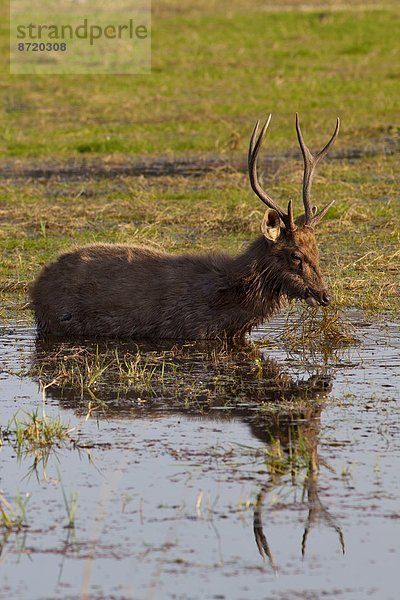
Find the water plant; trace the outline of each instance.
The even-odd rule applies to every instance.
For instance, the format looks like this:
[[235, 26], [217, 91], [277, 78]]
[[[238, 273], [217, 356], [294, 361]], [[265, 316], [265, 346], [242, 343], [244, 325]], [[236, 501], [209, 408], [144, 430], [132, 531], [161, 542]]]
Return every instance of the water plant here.
[[15, 439], [15, 446], [18, 454], [28, 451], [32, 451], [56, 445], [67, 439], [69, 440], [74, 429], [63, 423], [59, 415], [52, 417], [47, 417], [44, 411], [40, 416], [38, 408], [31, 411], [25, 411], [21, 420], [18, 413], [14, 416], [8, 426], [8, 430], [11, 431]]
[[27, 506], [30, 496], [28, 493], [22, 495], [18, 493], [16, 494], [14, 506], [0, 492], [0, 528], [9, 532], [13, 531], [16, 532], [27, 526], [27, 518], [26, 512]]
[[75, 521], [79, 498], [79, 492], [72, 491], [68, 497], [60, 477], [60, 482], [63, 498], [68, 520], [65, 526], [66, 528], [75, 529]]
[[50, 417], [46, 414], [44, 402], [40, 413], [38, 408], [24, 411], [18, 411], [1, 432], [3, 443], [7, 442], [12, 445], [16, 452], [17, 458], [20, 462], [27, 457], [33, 457], [33, 462], [28, 471], [27, 477], [34, 473], [39, 480], [39, 467], [41, 467], [44, 479], [47, 479], [47, 467], [50, 456], [56, 453], [59, 448], [67, 446], [75, 448], [81, 447], [77, 438], [71, 435], [77, 430], [62, 422], [60, 415]]

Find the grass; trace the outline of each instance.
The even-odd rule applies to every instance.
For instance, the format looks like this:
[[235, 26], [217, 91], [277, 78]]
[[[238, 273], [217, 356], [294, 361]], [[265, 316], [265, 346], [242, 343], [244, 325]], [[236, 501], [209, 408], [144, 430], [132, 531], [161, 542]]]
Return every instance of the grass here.
[[[309, 129], [315, 131], [318, 144], [325, 136], [326, 125], [340, 112], [344, 125], [342, 139], [343, 145], [372, 144], [375, 137], [382, 141], [395, 128], [399, 105], [400, 82], [396, 66], [399, 56], [398, 35], [399, 11], [394, 2], [381, 2], [378, 9], [354, 7], [337, 11], [316, 5], [315, 10], [265, 10], [265, 4], [257, 3], [250, 9], [245, 1], [215, 3], [210, 0], [192, 4], [185, 8], [154, 2], [152, 76], [41, 76], [7, 77], [3, 84], [3, 106], [0, 120], [3, 156], [20, 157], [56, 157], [121, 154], [162, 154], [213, 151], [226, 152], [237, 149], [244, 153], [253, 121], [271, 109], [275, 113], [280, 126], [271, 130], [270, 147], [285, 149], [294, 143], [292, 116], [297, 109], [303, 114]], [[7, 55], [7, 32], [3, 27], [0, 42], [3, 56]]]
[[157, 415], [160, 410], [193, 414], [206, 414], [212, 411], [215, 416], [224, 418], [234, 413], [268, 415], [284, 406], [297, 413], [307, 406], [320, 406], [330, 388], [325, 365], [319, 366], [315, 362], [307, 378], [300, 379], [293, 377], [283, 368], [252, 345], [231, 348], [201, 343], [160, 345], [158, 347], [142, 345], [140, 351], [127, 343], [110, 341], [100, 346], [88, 343], [81, 347], [72, 344], [63, 343], [40, 347], [28, 375], [46, 384], [49, 396], [57, 400], [61, 406], [70, 407], [86, 418], [101, 414], [111, 417], [143, 409], [148, 415]]
[[310, 468], [311, 456], [311, 451], [306, 441], [303, 436], [301, 429], [297, 430], [293, 427], [288, 429], [289, 437], [290, 441], [287, 448], [283, 448], [279, 438], [271, 438], [270, 442], [265, 452], [265, 464], [268, 472], [273, 480], [278, 480], [285, 475], [290, 474], [293, 484], [301, 473], [307, 473]]
[[39, 470], [43, 470], [43, 479], [47, 480], [47, 467], [50, 456], [56, 453], [58, 449], [68, 446], [79, 449], [81, 447], [77, 439], [72, 436], [74, 429], [63, 423], [60, 416], [50, 417], [46, 415], [44, 404], [40, 415], [38, 409], [24, 412], [23, 417], [18, 411], [5, 428], [1, 430], [1, 443], [7, 442], [12, 445], [15, 450], [18, 462], [27, 457], [33, 457], [33, 462], [27, 473], [28, 477], [34, 473], [39, 481]]
[[18, 456], [27, 451], [32, 452], [43, 449], [52, 447], [71, 439], [71, 434], [73, 430], [69, 426], [62, 423], [59, 416], [51, 418], [45, 415], [44, 409], [40, 416], [38, 409], [25, 413], [22, 419], [17, 413], [7, 427], [6, 432], [3, 432], [3, 436], [12, 437]]
[[17, 532], [27, 526], [27, 518], [26, 514], [27, 504], [29, 500], [29, 494], [27, 494], [23, 497], [17, 493], [15, 500], [15, 505], [13, 505], [0, 493], [0, 528], [7, 533], [13, 532]]
[[141, 355], [139, 351], [135, 352], [121, 350], [117, 347], [113, 348], [94, 346], [89, 345], [84, 347], [74, 347], [62, 346], [54, 352], [46, 352], [43, 360], [39, 359], [37, 363], [31, 369], [30, 374], [45, 382], [47, 387], [55, 386], [62, 388], [66, 385], [71, 387], [78, 392], [81, 397], [88, 395], [93, 399], [97, 398], [98, 390], [113, 383], [119, 388], [126, 390], [134, 386], [137, 393], [152, 393], [154, 381], [162, 385], [167, 367], [171, 373], [175, 371], [175, 366], [171, 363], [166, 363], [163, 352], [159, 353], [155, 352]]
[[[174, 252], [216, 249], [239, 253], [248, 241], [258, 235], [263, 209], [260, 201], [250, 192], [246, 174], [236, 170], [217, 170], [200, 177], [161, 177], [151, 180], [126, 176], [113, 179], [74, 181], [41, 180], [34, 182], [23, 180], [17, 183], [0, 181], [1, 205], [0, 246], [3, 258], [0, 267], [0, 289], [11, 299], [19, 289], [21, 305], [28, 285], [43, 264], [74, 245], [96, 242], [124, 242], [149, 245]], [[314, 195], [320, 206], [335, 196], [336, 203], [320, 226], [318, 232], [323, 268], [333, 288], [338, 309], [353, 306], [376, 312], [397, 311], [399, 307], [399, 272], [397, 266], [399, 254], [400, 223], [398, 205], [395, 195], [397, 156], [362, 158], [351, 165], [347, 160], [326, 163], [314, 184]], [[298, 198], [301, 184], [301, 167], [299, 161], [289, 160], [276, 171], [269, 172], [266, 184], [272, 196], [283, 202], [286, 197]], [[300, 213], [301, 203], [296, 201], [296, 210]]]
[[[27, 287], [42, 265], [71, 246], [98, 241], [142, 243], [174, 252], [220, 249], [238, 253], [258, 232], [263, 207], [250, 191], [244, 168], [249, 135], [255, 120], [272, 110], [274, 116], [265, 152], [274, 161], [265, 169], [264, 180], [269, 192], [279, 201], [300, 197], [301, 169], [294, 128], [294, 111], [300, 111], [304, 133], [312, 149], [324, 144], [340, 114], [343, 126], [331, 160], [322, 166], [314, 186], [314, 196], [319, 206], [335, 197], [336, 204], [318, 230], [323, 266], [334, 291], [337, 308], [356, 307], [378, 313], [399, 311], [399, 236], [398, 175], [400, 80], [396, 67], [400, 52], [398, 40], [399, 8], [390, 0], [375, 4], [356, 2], [350, 6], [329, 4], [284, 2], [278, 7], [256, 0], [250, 8], [243, 0], [218, 3], [213, 0], [193, 0], [183, 5], [159, 0], [153, 8], [153, 70], [151, 76], [10, 76], [5, 72], [0, 89], [0, 169], [6, 174], [0, 181], [0, 287], [3, 297], [2, 317], [23, 311]], [[159, 165], [160, 177], [133, 175], [129, 169], [143, 160]], [[171, 176], [171, 169], [182, 159], [198, 169], [195, 175]], [[0, 44], [6, 57], [7, 33], [3, 26], [0, 33]], [[106, 173], [115, 166], [124, 167], [123, 174], [110, 176]], [[49, 178], [37, 174], [48, 167], [54, 174]], [[217, 163], [202, 172], [198, 165]], [[62, 175], [66, 168], [75, 168], [75, 173]], [[27, 176], [32, 167], [38, 170], [36, 175]]]
[[63, 345], [50, 351], [45, 349], [43, 356], [39, 355], [37, 360], [30, 371], [30, 375], [39, 379], [47, 384], [53, 394], [58, 390], [61, 395], [68, 397], [68, 392], [72, 391], [75, 397], [80, 398], [89, 417], [96, 411], [106, 410], [109, 402], [119, 404], [120, 396], [127, 397], [127, 404], [131, 406], [139, 406], [156, 397], [166, 382], [175, 389], [175, 393], [182, 392], [183, 384], [186, 392], [192, 379], [189, 373], [187, 379], [179, 377], [177, 366], [172, 360], [176, 358], [175, 348], [171, 352], [153, 351], [141, 353], [137, 350], [125, 349], [112, 344], [103, 347], [87, 345], [83, 347]]
[[67, 522], [66, 528], [73, 529], [75, 528], [76, 510], [77, 512], [79, 497], [79, 492], [71, 492], [68, 498], [68, 496], [61, 481], [61, 476], [59, 473], [60, 482], [64, 503], [68, 521]]
[[354, 326], [350, 322], [344, 321], [337, 309], [327, 308], [321, 310], [314, 308], [305, 307], [298, 310], [289, 310], [284, 328], [280, 336], [280, 340], [284, 348], [291, 355], [300, 355], [303, 361], [312, 358], [315, 362], [318, 356], [322, 357], [324, 363], [328, 363], [334, 357], [337, 352], [341, 353], [344, 347], [353, 347], [358, 344]]

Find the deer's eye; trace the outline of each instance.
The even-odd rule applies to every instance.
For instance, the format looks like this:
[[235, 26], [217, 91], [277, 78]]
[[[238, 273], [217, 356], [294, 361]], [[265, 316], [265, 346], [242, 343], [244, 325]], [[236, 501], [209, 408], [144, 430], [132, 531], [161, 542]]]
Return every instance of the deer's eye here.
[[303, 259], [302, 255], [296, 252], [293, 252], [291, 255], [292, 260], [298, 264], [300, 264], [301, 263]]

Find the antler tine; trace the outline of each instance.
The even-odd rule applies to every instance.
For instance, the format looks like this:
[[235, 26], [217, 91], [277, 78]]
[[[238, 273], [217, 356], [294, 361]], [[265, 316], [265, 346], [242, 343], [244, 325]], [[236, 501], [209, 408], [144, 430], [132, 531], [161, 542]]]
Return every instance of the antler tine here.
[[292, 232], [293, 231], [296, 229], [293, 212], [292, 200], [289, 200], [288, 205], [288, 216], [289, 228]]
[[334, 143], [339, 132], [340, 124], [340, 119], [337, 117], [336, 126], [333, 135], [323, 149], [314, 156], [306, 145], [303, 138], [300, 126], [298, 113], [296, 113], [296, 127], [297, 135], [304, 161], [303, 190], [303, 200], [305, 212], [305, 224], [313, 227], [320, 221], [327, 211], [330, 206], [332, 205], [333, 201], [325, 207], [317, 214], [315, 214], [311, 205], [310, 198], [311, 188], [316, 168], [318, 164], [324, 157]]
[[312, 227], [315, 227], [320, 221], [324, 216], [330, 207], [334, 204], [335, 200], [334, 198], [333, 200], [328, 203], [324, 208], [322, 208], [320, 212], [315, 214], [312, 219], [311, 223]]
[[[248, 162], [249, 168], [251, 163], [251, 162], [254, 150], [255, 142], [255, 138], [256, 138], [260, 122], [260, 120], [257, 120], [250, 139], [248, 155]], [[271, 114], [270, 117], [268, 118], [271, 118]]]
[[248, 157], [248, 165], [250, 182], [253, 190], [260, 199], [270, 208], [276, 211], [288, 229], [295, 229], [291, 204], [289, 202], [288, 213], [287, 213], [275, 202], [271, 198], [262, 188], [258, 180], [257, 165], [257, 159], [264, 138], [272, 117], [270, 113], [257, 139], [257, 135], [260, 121], [257, 121], [250, 139]]

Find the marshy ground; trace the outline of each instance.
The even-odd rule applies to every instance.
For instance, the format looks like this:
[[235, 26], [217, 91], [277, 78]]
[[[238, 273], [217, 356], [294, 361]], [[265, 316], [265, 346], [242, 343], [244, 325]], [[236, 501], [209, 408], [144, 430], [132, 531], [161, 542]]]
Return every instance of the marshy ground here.
[[[1, 260], [0, 353], [0, 598], [321, 598], [398, 598], [400, 427], [398, 396], [400, 391], [399, 264], [399, 14], [397, 3], [307, 4], [281, 2], [279, 9], [262, 1], [218, 3], [208, 0], [180, 3], [154, 1], [153, 74], [148, 77], [4, 77], [1, 82], [0, 233]], [[292, 197], [299, 213], [302, 167], [294, 129], [294, 111], [300, 111], [305, 137], [311, 148], [321, 147], [340, 115], [343, 125], [337, 144], [315, 179], [313, 196], [320, 207], [335, 197], [336, 202], [317, 230], [323, 268], [335, 294], [335, 306], [322, 312], [296, 306], [253, 334], [247, 345], [237, 348], [213, 344], [128, 342], [38, 343], [26, 297], [27, 287], [43, 264], [71, 246], [95, 241], [146, 244], [174, 252], [216, 249], [237, 252], [258, 233], [264, 207], [249, 189], [245, 161], [248, 139], [255, 119], [274, 113], [261, 163], [264, 187], [281, 203]], [[0, 39], [5, 57], [8, 38], [3, 30]]]

